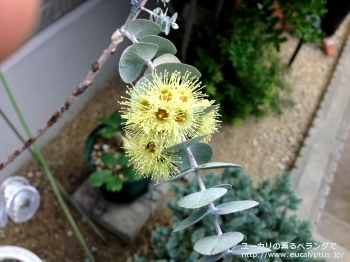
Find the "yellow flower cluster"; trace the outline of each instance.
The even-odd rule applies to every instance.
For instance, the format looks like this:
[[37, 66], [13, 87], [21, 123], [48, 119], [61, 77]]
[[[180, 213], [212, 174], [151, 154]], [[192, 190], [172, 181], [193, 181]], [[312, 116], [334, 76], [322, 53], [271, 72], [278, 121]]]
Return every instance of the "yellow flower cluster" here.
[[216, 108], [208, 113], [203, 110], [213, 105], [213, 101], [206, 100], [206, 95], [201, 92], [202, 88], [198, 78], [190, 77], [189, 73], [182, 75], [178, 72], [170, 74], [166, 72], [160, 76], [152, 72], [152, 80], [145, 80], [140, 84], [133, 88], [128, 89], [127, 93], [130, 97], [121, 102], [122, 108], [122, 117], [126, 120], [124, 128], [126, 135], [124, 138], [124, 148], [126, 152], [130, 157], [132, 163], [141, 175], [145, 176], [149, 176], [158, 181], [159, 179], [166, 180], [172, 175], [179, 171], [175, 164], [182, 160], [175, 154], [161, 152], [166, 148], [181, 143], [183, 139], [187, 139], [206, 134], [208, 135], [204, 142], [207, 142], [213, 132], [217, 131], [218, 125], [218, 109]]

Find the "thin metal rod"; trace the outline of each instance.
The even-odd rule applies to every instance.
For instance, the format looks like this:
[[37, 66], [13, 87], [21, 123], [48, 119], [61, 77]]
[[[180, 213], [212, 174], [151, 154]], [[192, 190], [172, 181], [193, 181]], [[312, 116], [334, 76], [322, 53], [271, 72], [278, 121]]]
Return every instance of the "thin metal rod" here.
[[290, 67], [294, 61], [303, 43], [303, 37], [301, 37], [295, 50], [289, 61], [288, 66]]

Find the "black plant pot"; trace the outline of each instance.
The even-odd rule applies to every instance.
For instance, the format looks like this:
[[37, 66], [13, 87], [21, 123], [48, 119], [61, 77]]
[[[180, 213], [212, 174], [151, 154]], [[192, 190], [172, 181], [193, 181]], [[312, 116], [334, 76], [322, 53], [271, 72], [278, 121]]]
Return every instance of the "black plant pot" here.
[[[148, 191], [149, 185], [152, 179], [148, 178], [140, 178], [139, 180], [129, 181], [124, 182], [122, 188], [119, 192], [115, 192], [109, 191], [103, 186], [97, 189], [106, 200], [111, 202], [122, 203], [129, 203], [135, 200], [142, 195]], [[84, 157], [89, 168], [92, 172], [96, 171], [96, 167], [92, 164], [91, 159], [91, 155], [95, 141], [99, 136], [99, 131], [106, 126], [104, 125], [100, 125], [92, 131], [88, 137], [85, 144], [84, 153]]]
[[127, 181], [123, 183], [123, 185], [122, 189], [118, 192], [113, 192], [106, 190], [105, 186], [103, 186], [97, 189], [102, 193], [102, 194], [104, 198], [108, 201], [118, 203], [130, 203], [132, 202], [142, 195], [148, 191], [149, 185], [152, 179], [148, 178], [141, 178], [141, 179], [133, 181]]

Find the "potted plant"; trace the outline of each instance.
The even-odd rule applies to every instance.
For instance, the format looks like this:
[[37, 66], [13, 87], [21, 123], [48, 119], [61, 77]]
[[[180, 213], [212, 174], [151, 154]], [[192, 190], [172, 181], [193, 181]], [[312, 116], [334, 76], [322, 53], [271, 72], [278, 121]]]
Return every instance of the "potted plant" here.
[[99, 118], [98, 121], [100, 124], [89, 136], [86, 142], [84, 155], [89, 168], [92, 172], [90, 179], [90, 186], [98, 188], [106, 200], [114, 202], [125, 203], [130, 203], [143, 194], [147, 192], [151, 179], [139, 176], [133, 167], [129, 164], [129, 157], [124, 153], [123, 146], [122, 131], [121, 126], [123, 121], [119, 112], [115, 111], [109, 118]]

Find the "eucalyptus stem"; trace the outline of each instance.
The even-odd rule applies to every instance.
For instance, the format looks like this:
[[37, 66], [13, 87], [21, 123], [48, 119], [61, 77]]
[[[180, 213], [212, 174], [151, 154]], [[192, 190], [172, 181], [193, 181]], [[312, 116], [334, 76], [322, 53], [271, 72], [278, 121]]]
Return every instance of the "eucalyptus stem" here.
[[[34, 143], [33, 146], [36, 155], [38, 159], [41, 164], [43, 169], [46, 174], [55, 195], [72, 227], [72, 228], [80, 242], [87, 255], [91, 261], [95, 261], [93, 256], [76, 224], [65, 203], [61, 195], [57, 186], [54, 178], [47, 164], [36, 143]], [[31, 136], [29, 128], [23, 116], [13, 95], [3, 74], [0, 70], [0, 79], [10, 100], [23, 127], [27, 135]]]
[[[218, 219], [218, 215], [211, 215], [212, 217], [213, 223], [217, 234], [219, 237], [222, 233], [222, 232]], [[211, 207], [214, 207], [214, 204], [212, 203], [208, 205]]]
[[[222, 231], [220, 225], [218, 221], [217, 215], [211, 215], [213, 220], [213, 222], [217, 235], [221, 235], [222, 233]], [[194, 157], [190, 149], [191, 148], [186, 148], [188, 158], [192, 168], [194, 168], [198, 166]], [[197, 179], [199, 186], [201, 190], [202, 191], [206, 189], [203, 181], [199, 173], [199, 169], [195, 169], [194, 173]], [[214, 207], [214, 205], [215, 204], [211, 203], [207, 206], [210, 207]]]
[[124, 26], [123, 26], [120, 31], [124, 36], [125, 36], [134, 44], [139, 42], [134, 35], [132, 35], [126, 30]]
[[148, 61], [146, 65], [147, 65], [147, 66], [152, 72], [155, 68], [155, 66], [153, 62], [152, 61]]
[[[191, 148], [186, 148], [188, 158], [192, 168], [194, 168], [198, 166], [196, 161], [190, 149]], [[199, 173], [199, 170], [197, 169], [195, 169], [194, 173], [196, 177], [198, 183], [201, 191], [206, 190], [206, 188], [202, 179]]]
[[151, 15], [158, 17], [160, 16], [156, 14], [152, 11], [144, 7], [140, 7], [140, 9], [150, 14]]
[[[222, 233], [222, 232], [218, 219], [218, 215], [211, 215], [213, 222], [214, 227], [217, 234], [219, 237]], [[188, 158], [192, 168], [194, 168], [198, 166], [194, 157], [190, 149], [191, 148], [186, 148]], [[203, 181], [199, 173], [199, 169], [195, 169], [194, 173], [197, 179], [199, 186], [201, 190], [202, 191], [206, 189]], [[224, 255], [224, 258], [226, 262], [231, 262], [231, 257], [230, 253], [228, 253]], [[211, 203], [207, 206], [210, 208], [213, 208], [215, 204]]]
[[128, 24], [132, 21], [136, 19], [140, 12], [143, 7], [144, 7], [148, 0], [142, 0], [142, 1], [132, 7], [130, 14], [127, 19], [125, 23], [124, 24], [124, 25], [126, 28]]

